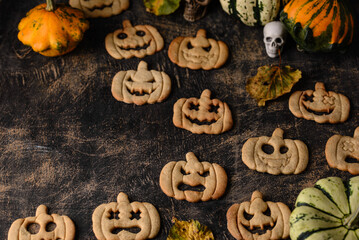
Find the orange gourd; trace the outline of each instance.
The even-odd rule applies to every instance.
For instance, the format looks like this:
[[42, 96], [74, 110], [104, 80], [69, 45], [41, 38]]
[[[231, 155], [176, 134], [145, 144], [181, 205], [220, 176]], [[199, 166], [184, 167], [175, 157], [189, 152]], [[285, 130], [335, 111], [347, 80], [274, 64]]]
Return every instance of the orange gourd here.
[[46, 0], [46, 4], [41, 4], [30, 10], [24, 18], [20, 22], [18, 26], [19, 31], [18, 35], [18, 39], [24, 44], [32, 47], [33, 50], [45, 56], [53, 57], [65, 54], [73, 50], [82, 39], [85, 31], [89, 28], [89, 23], [84, 17], [83, 11], [81, 11], [62, 4], [54, 5], [53, 0]]
[[310, 52], [328, 52], [345, 50], [351, 43], [353, 39], [355, 29], [352, 10], [348, 0], [291, 0], [284, 8], [280, 15], [280, 19], [284, 24], [286, 28], [295, 41], [300, 49]]

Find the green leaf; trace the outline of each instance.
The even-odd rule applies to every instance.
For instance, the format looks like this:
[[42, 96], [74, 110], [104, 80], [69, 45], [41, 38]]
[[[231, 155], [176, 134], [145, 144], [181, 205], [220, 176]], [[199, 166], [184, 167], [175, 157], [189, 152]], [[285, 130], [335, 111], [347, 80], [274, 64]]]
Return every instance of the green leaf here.
[[167, 240], [187, 240], [191, 239], [202, 240], [214, 240], [213, 234], [210, 229], [206, 226], [201, 224], [197, 221], [192, 219], [188, 221], [180, 221], [173, 217], [172, 221], [174, 224], [170, 230], [170, 232], [167, 238]]
[[168, 15], [172, 13], [179, 7], [180, 3], [181, 0], [143, 0], [144, 4], [146, 8], [146, 11], [150, 12], [158, 16], [163, 15]]
[[270, 66], [266, 65], [258, 68], [257, 75], [247, 80], [246, 88], [247, 92], [254, 98], [258, 101], [258, 106], [265, 106], [265, 101], [274, 99], [285, 94], [286, 93], [290, 92], [294, 84], [299, 81], [302, 75], [300, 70], [293, 69], [289, 66], [279, 67], [281, 66]]

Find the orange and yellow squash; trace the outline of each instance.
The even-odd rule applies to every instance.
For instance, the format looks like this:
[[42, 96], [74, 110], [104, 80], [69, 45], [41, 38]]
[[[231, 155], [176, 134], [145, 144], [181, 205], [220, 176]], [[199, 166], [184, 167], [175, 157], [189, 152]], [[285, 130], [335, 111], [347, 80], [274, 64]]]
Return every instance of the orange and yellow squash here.
[[347, 0], [291, 0], [284, 8], [280, 15], [280, 19], [284, 24], [291, 35], [296, 42], [299, 48], [309, 52], [328, 52], [346, 49], [352, 41], [354, 33], [354, 25], [353, 16], [351, 9]]
[[18, 34], [18, 39], [24, 44], [32, 47], [33, 50], [45, 56], [53, 57], [65, 54], [73, 50], [82, 39], [85, 31], [89, 28], [89, 23], [85, 18], [83, 12], [81, 11], [62, 4], [54, 5], [53, 0], [46, 0], [46, 3], [41, 4], [30, 10], [24, 18], [20, 22], [18, 26], [19, 33]]

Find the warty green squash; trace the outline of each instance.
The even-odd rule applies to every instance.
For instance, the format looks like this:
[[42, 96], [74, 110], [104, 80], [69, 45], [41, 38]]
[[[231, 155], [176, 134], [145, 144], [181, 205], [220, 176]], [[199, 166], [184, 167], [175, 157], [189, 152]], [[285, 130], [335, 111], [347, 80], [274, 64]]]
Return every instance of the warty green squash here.
[[297, 44], [299, 49], [309, 52], [328, 52], [344, 50], [349, 46], [352, 41], [354, 33], [354, 26], [353, 15], [347, 0], [291, 0], [284, 8], [280, 15], [280, 19], [284, 24], [286, 28]]
[[355, 240], [359, 239], [359, 180], [359, 176], [351, 178], [348, 182], [344, 182], [340, 177], [330, 177], [322, 179], [316, 182], [315, 186], [311, 188], [306, 188], [300, 192], [295, 203], [295, 207], [290, 216], [290, 236], [292, 240]]
[[263, 26], [267, 23], [273, 21], [277, 16], [279, 12], [281, 4], [281, 0], [220, 0], [223, 10], [230, 15], [236, 16], [245, 24], [249, 26]]

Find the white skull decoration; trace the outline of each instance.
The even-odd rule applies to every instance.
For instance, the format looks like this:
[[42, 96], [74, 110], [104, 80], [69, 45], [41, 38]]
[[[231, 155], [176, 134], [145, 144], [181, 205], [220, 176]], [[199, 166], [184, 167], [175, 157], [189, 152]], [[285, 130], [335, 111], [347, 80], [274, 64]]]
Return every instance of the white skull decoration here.
[[279, 56], [279, 51], [281, 52], [283, 47], [285, 43], [286, 37], [287, 34], [283, 23], [279, 21], [274, 21], [267, 23], [264, 27], [263, 32], [264, 36], [264, 40], [266, 51], [268, 56], [272, 58], [275, 58]]
[[211, 0], [185, 0], [185, 6], [184, 15], [183, 15], [185, 20], [192, 22], [193, 22], [200, 19], [201, 18], [205, 15], [207, 9], [207, 5], [209, 4]]

